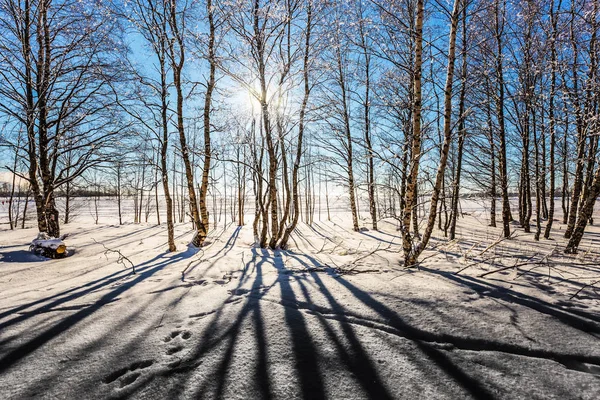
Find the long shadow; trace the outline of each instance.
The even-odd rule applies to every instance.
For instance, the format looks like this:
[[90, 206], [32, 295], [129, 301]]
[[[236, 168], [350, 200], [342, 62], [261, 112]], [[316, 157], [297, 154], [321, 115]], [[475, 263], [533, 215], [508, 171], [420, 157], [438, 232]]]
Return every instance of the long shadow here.
[[392, 245], [396, 245], [401, 246], [402, 244], [400, 241], [396, 242], [393, 241], [393, 239], [391, 240], [392, 241], [383, 239], [371, 234], [370, 234], [363, 231], [362, 232], [358, 232], [362, 235], [370, 238], [380, 242]]
[[[255, 336], [257, 344], [257, 356], [254, 380], [257, 384], [260, 398], [268, 400], [272, 398], [271, 384], [268, 371], [266, 337], [261, 312], [259, 298], [249, 297], [233, 323], [226, 332], [215, 340], [211, 340], [216, 330], [218, 320], [214, 319], [204, 335], [201, 346], [189, 359], [192, 369], [201, 357], [224, 339], [229, 339], [221, 360], [216, 370], [211, 373], [212, 377], [194, 394], [194, 398], [202, 398], [210, 381], [216, 381], [215, 395], [208, 397], [219, 399], [223, 398], [227, 377], [227, 373], [232, 360], [236, 342], [241, 330], [242, 323], [251, 313], [255, 328]], [[262, 258], [255, 266], [256, 277], [252, 285], [251, 291], [259, 291], [263, 286], [262, 267], [266, 259]], [[258, 256], [256, 249], [252, 249], [254, 262]]]
[[382, 235], [390, 236], [395, 239], [401, 239], [401, 236], [392, 234], [384, 231], [380, 229], [377, 232]]
[[[124, 278], [132, 274], [127, 270], [120, 270], [106, 276], [80, 286], [69, 289], [51, 296], [46, 297], [32, 302], [21, 305], [0, 313], [0, 319], [12, 314], [19, 312], [31, 307], [51, 300], [56, 299], [50, 303], [29, 312], [13, 319], [0, 323], [0, 329], [13, 325], [39, 313], [51, 311], [55, 307], [65, 303], [76, 299], [103, 288]], [[151, 259], [142, 263], [137, 266], [138, 272], [143, 271], [145, 265], [151, 264], [155, 261], [165, 256], [166, 252], [158, 255]], [[186, 252], [180, 253], [183, 258], [186, 258]], [[57, 299], [56, 298], [69, 294], [73, 293], [68, 296]], [[88, 289], [79, 290], [84, 288]]]
[[[164, 231], [160, 230], [155, 231], [157, 232], [149, 232], [140, 238], [136, 238], [129, 241], [121, 242], [118, 244], [123, 248], [125, 248], [129, 246], [134, 246], [138, 243], [142, 242], [143, 240], [158, 236], [164, 233]], [[114, 241], [123, 239], [120, 237], [118, 237], [111, 240], [106, 241], [103, 243], [108, 243]], [[162, 247], [166, 246], [166, 243], [164, 243], [156, 247]], [[149, 228], [147, 228], [143, 230], [147, 230]], [[157, 226], [153, 227], [151, 228], [157, 228], [155, 227]]]
[[[70, 281], [78, 281], [78, 278], [82, 277], [94, 271], [99, 270], [108, 266], [114, 265], [114, 262], [109, 262], [106, 264], [92, 267], [88, 269], [79, 271], [79, 272], [72, 275], [65, 274], [64, 279], [49, 281], [51, 282], [46, 282], [41, 286], [36, 287], [32, 289], [18, 292], [8, 296], [0, 298], [0, 301], [11, 299], [11, 298], [21, 296], [28, 293], [34, 292], [38, 292], [43, 289], [50, 290], [54, 287]], [[59, 296], [66, 292], [62, 292], [51, 297]], [[76, 288], [69, 289], [69, 291], [76, 290], [77, 286]], [[50, 299], [47, 296], [46, 300]], [[2, 318], [0, 314], [0, 319]]]
[[[333, 227], [329, 227], [326, 222], [318, 223], [317, 224], [316, 222], [312, 224], [323, 230], [324, 233], [320, 236], [326, 237], [328, 232], [330, 233], [334, 236], [338, 236], [340, 232]], [[337, 227], [339, 227], [339, 225], [332, 221], [329, 221], [329, 223]], [[341, 228], [342, 231], [348, 233], [354, 233], [347, 230], [343, 228]]]
[[[358, 382], [369, 396], [369, 398], [378, 399], [391, 399], [393, 398], [386, 386], [379, 376], [372, 360], [370, 359], [350, 324], [339, 320], [346, 339], [349, 341], [352, 354], [347, 350], [337, 336], [333, 329], [320, 312], [316, 312], [315, 314], [332, 341], [333, 341], [341, 358], [351, 373], [357, 378]], [[313, 272], [311, 275], [315, 281], [320, 292], [325, 296], [331, 307], [336, 312], [343, 313], [343, 307], [336, 301], [334, 297], [317, 274]], [[299, 283], [304, 296], [309, 304], [312, 304], [311, 296], [300, 278], [296, 277], [297, 282]], [[308, 264], [297, 257], [292, 255], [291, 257], [295, 259], [308, 268]], [[292, 307], [286, 307], [286, 309], [296, 309]], [[291, 300], [296, 302], [295, 297]]]
[[[219, 327], [224, 312], [227, 305], [231, 304], [235, 304], [235, 300], [238, 296], [239, 291], [245, 292], [241, 288], [250, 278], [256, 271], [256, 261], [257, 252], [253, 251], [253, 258], [244, 264], [244, 268], [237, 284], [228, 297], [217, 309], [196, 315], [192, 315], [189, 317], [203, 317], [209, 315], [213, 315], [211, 321], [205, 328], [201, 338], [197, 347], [175, 365], [165, 370], [137, 379], [134, 384], [129, 385], [127, 389], [123, 389], [121, 393], [117, 398], [128, 398], [140, 390], [147, 384], [158, 376], [166, 377], [170, 379], [174, 379], [181, 374], [184, 374], [197, 368], [202, 362], [203, 356], [222, 342], [230, 337], [237, 321], [247, 307], [245, 306], [237, 316], [233, 324], [222, 334], [218, 334]], [[183, 395], [183, 390], [189, 385], [184, 381], [178, 385], [173, 385], [167, 398], [181, 398]], [[254, 290], [258, 290], [262, 284], [254, 282], [252, 286]], [[197, 391], [201, 393], [207, 388], [199, 387]], [[194, 397], [201, 398], [199, 394]]]
[[229, 250], [225, 251], [224, 256], [228, 254], [231, 250], [235, 244], [239, 236], [239, 234], [242, 228], [242, 226], [237, 226], [234, 231], [234, 232], [230, 238], [229, 238], [224, 247], [228, 249]]
[[318, 230], [313, 226], [317, 226], [322, 229], [322, 227], [316, 222], [311, 225], [307, 226], [315, 233], [325, 239], [331, 241], [331, 238], [323, 233], [319, 230]]
[[[196, 262], [192, 265], [190, 264], [183, 272], [184, 276], [188, 275], [194, 271], [202, 262], [214, 259], [206, 269], [204, 272], [205, 274], [209, 271], [215, 266], [216, 262], [228, 254], [233, 246], [237, 240], [240, 231], [242, 227], [237, 227], [227, 241], [223, 247], [219, 249], [216, 253], [209, 257], [205, 259], [201, 259]], [[207, 244], [204, 250], [208, 250], [212, 245], [216, 243], [227, 230], [227, 228], [233, 223], [229, 223], [221, 232], [214, 236], [211, 236], [211, 242]], [[228, 249], [221, 257], [217, 257], [226, 249]]]
[[[336, 223], [332, 220], [331, 223], [337, 227], [340, 230], [350, 235], [353, 235], [358, 233], [359, 232], [352, 231], [347, 229], [340, 225]], [[341, 222], [341, 219], [340, 220]]]
[[[417, 330], [409, 326], [394, 313], [365, 293], [352, 286], [351, 292], [361, 301], [376, 311], [383, 309], [387, 311], [383, 316], [391, 322], [396, 322], [408, 333], [402, 336], [414, 342], [420, 350], [438, 365], [445, 373], [451, 377], [472, 395], [476, 398], [487, 399], [493, 398], [490, 392], [483, 387], [480, 383], [459, 369], [445, 354], [426, 342], [419, 339]], [[391, 398], [384, 385], [379, 379], [372, 361], [370, 360], [348, 322], [340, 318], [345, 335], [350, 341], [355, 352], [355, 359], [351, 361], [351, 367], [358, 370], [362, 378], [359, 382], [372, 398]], [[332, 312], [341, 316], [349, 315], [348, 311], [336, 301], [334, 297], [315, 271], [310, 274], [316, 282], [320, 290], [326, 297], [331, 307]], [[316, 260], [309, 256], [304, 256], [315, 266], [319, 264]], [[350, 284], [341, 278], [337, 280], [349, 289]], [[369, 301], [365, 302], [365, 296]], [[307, 262], [302, 264], [308, 266]]]
[[[117, 240], [122, 240], [131, 236], [136, 236], [134, 235], [142, 234], [142, 239], [149, 237], [145, 233], [146, 231], [154, 229], [159, 227], [155, 225], [151, 225], [140, 229], [137, 229], [125, 234], [116, 233], [113, 237], [108, 237], [103, 239], [103, 244], [109, 244]], [[88, 230], [80, 233], [88, 235]], [[135, 242], [135, 241], [123, 243], [128, 244]], [[88, 244], [94, 244], [93, 241]], [[155, 235], [150, 235], [153, 236]]]
[[[222, 399], [226, 380], [226, 375], [232, 360], [234, 346], [242, 323], [246, 316], [252, 311], [255, 328], [255, 336], [258, 347], [257, 349], [258, 355], [257, 360], [257, 364], [254, 378], [258, 385], [261, 398], [268, 399], [272, 399], [270, 377], [269, 379], [266, 339], [265, 331], [261, 311], [261, 307], [259, 299], [250, 298], [242, 311], [231, 332], [231, 338], [221, 364], [218, 369], [219, 380], [217, 385], [216, 398]], [[257, 290], [262, 287], [262, 266], [267, 258], [262, 258], [260, 262], [256, 265], [256, 278], [253, 285], [253, 289]]]
[[450, 272], [440, 271], [420, 266], [421, 270], [432, 274], [437, 275], [473, 290], [488, 297], [492, 297], [511, 302], [524, 306], [539, 312], [556, 318], [563, 323], [584, 332], [594, 334], [600, 334], [600, 318], [592, 314], [577, 310], [564, 311], [550, 303], [540, 299], [517, 292], [510, 289], [495, 285], [480, 279], [463, 275], [457, 275]]
[[[0, 319], [34, 306], [68, 294], [84, 288], [89, 287], [89, 289], [72, 294], [62, 299], [56, 300], [48, 305], [43, 306], [39, 309], [49, 308], [53, 305], [58, 305], [71, 300], [75, 299], [123, 278], [129, 275], [127, 271], [120, 270], [98, 279], [80, 286], [69, 289], [56, 294], [21, 305], [0, 313]], [[0, 323], [0, 328], [3, 328], [12, 324], [11, 320]], [[15, 322], [20, 322], [20, 320]]]
[[304, 234], [300, 229], [296, 229], [294, 233], [296, 234], [298, 238], [302, 240], [316, 251], [320, 250], [319, 249], [313, 245], [313, 244]]
[[[126, 316], [121, 314], [121, 321], [116, 325], [111, 325], [109, 328], [115, 332], [120, 332], [130, 325], [134, 330], [141, 324], [145, 324], [146, 328], [139, 334], [131, 337], [127, 344], [119, 349], [119, 354], [133, 354], [139, 346], [141, 341], [139, 337], [150, 337], [157, 326], [154, 322], [161, 323], [162, 317], [159, 321], [157, 316], [155, 321], [147, 318], [141, 319], [142, 312], [150, 307], [156, 307], [159, 299], [161, 295], [154, 295], [136, 304], [137, 309]], [[38, 377], [27, 390], [24, 394], [23, 398], [34, 398], [39, 393], [58, 379], [65, 373], [63, 369], [54, 369], [52, 372], [44, 377]], [[79, 347], [76, 354], [82, 358], [105, 347], [106, 335], [85, 343], [84, 347]], [[131, 359], [128, 357], [120, 357], [113, 361], [113, 367], [120, 365], [131, 365]], [[86, 393], [95, 393], [96, 387], [87, 385], [85, 389]], [[170, 303], [166, 305], [166, 309], [172, 306], [181, 299], [174, 298]], [[97, 324], [96, 320], [88, 320], [92, 324]], [[101, 377], [96, 376], [95, 382]]]
[[476, 382], [465, 374], [449, 364], [450, 362], [444, 354], [433, 348], [428, 343], [449, 343], [458, 349], [478, 351], [496, 351], [515, 355], [552, 360], [556, 361], [571, 369], [579, 370], [579, 363], [587, 363], [600, 365], [600, 356], [587, 356], [579, 354], [563, 354], [556, 352], [522, 346], [490, 340], [459, 337], [443, 333], [431, 333], [412, 326], [406, 323], [400, 316], [367, 293], [359, 289], [343, 278], [337, 281], [358, 299], [377, 313], [388, 322], [390, 326], [398, 330], [395, 334], [399, 334], [418, 343], [428, 355], [446, 369], [449, 374], [462, 383], [464, 387], [470, 391], [476, 389], [472, 394], [485, 394], [485, 390]]
[[[14, 295], [1, 298], [0, 300], [5, 300], [15, 296], [24, 294], [30, 292], [39, 290], [48, 286], [52, 286], [78, 278], [91, 272], [114, 264], [114, 262], [109, 262], [106, 264], [90, 268], [74, 275], [68, 276], [64, 279], [50, 282], [48, 285], [43, 286], [30, 290], [18, 293]], [[79, 289], [86, 286], [97, 283], [114, 275], [121, 273], [123, 271], [118, 271], [112, 274], [81, 286], [73, 288], [33, 302], [28, 304], [28, 306], [37, 304]], [[130, 258], [149, 251], [146, 249], [129, 254]], [[45, 260], [45, 262], [51, 263], [64, 261], [66, 259], [60, 259], [56, 260]], [[153, 262], [156, 258], [145, 262], [139, 265], [142, 266], [149, 262]], [[14, 273], [29, 269], [34, 268], [35, 267], [30, 267], [17, 271]], [[6, 313], [0, 313], [0, 319], [4, 317]], [[16, 311], [20, 306], [14, 309]], [[156, 248], [163, 247], [161, 246], [157, 246]], [[73, 259], [68, 259], [71, 260], [75, 262]], [[162, 255], [157, 256], [161, 257]]]
[[[416, 343], [422, 351], [444, 371], [476, 398], [490, 398], [494, 397], [480, 383], [456, 367], [444, 353], [432, 346], [433, 343], [449, 343], [458, 349], [478, 351], [496, 351], [516, 355], [553, 360], [558, 362], [571, 369], [578, 370], [584, 369], [580, 363], [600, 364], [600, 356], [587, 356], [579, 354], [563, 354], [551, 351], [530, 348], [508, 343], [503, 343], [490, 340], [465, 338], [442, 333], [433, 333], [414, 327], [407, 323], [395, 312], [374, 298], [368, 293], [358, 288], [342, 277], [339, 277], [337, 281], [358, 299], [382, 317], [386, 324], [378, 328], [390, 333], [409, 339]], [[309, 256], [305, 257], [318, 266], [318, 261]], [[351, 315], [351, 313], [342, 311], [342, 315]], [[450, 274], [450, 277], [458, 277]], [[358, 314], [356, 317], [361, 318]]]
[[[546, 273], [538, 272], [531, 269], [525, 272], [518, 278], [525, 278], [529, 283], [529, 284], [537, 287], [547, 292], [553, 293], [557, 291], [551, 286], [557, 283], [561, 283], [574, 286], [577, 288], [581, 288], [587, 285], [586, 283], [563, 277], [555, 274], [550, 277], [550, 279], [556, 281], [546, 284], [540, 283], [544, 280], [548, 279], [549, 275]], [[496, 281], [503, 281], [500, 279], [490, 279]], [[540, 266], [538, 269], [547, 268], [544, 266]], [[594, 315], [594, 313], [590, 313], [590, 315]]]
[[[63, 319], [53, 326], [29, 340], [13, 349], [0, 358], [0, 373], [9, 369], [15, 364], [25, 357], [33, 352], [46, 343], [74, 326], [91, 315], [107, 303], [112, 301], [118, 296], [142, 281], [148, 278], [158, 271], [170, 264], [191, 256], [191, 252], [185, 252], [166, 259], [155, 265], [146, 265], [153, 261], [151, 260], [142, 264], [147, 266], [139, 269], [137, 274], [133, 280], [126, 282], [103, 296], [93, 304]], [[157, 256], [153, 260], [165, 256]]]
[[445, 354], [426, 341], [420, 340], [423, 333], [407, 324], [395, 313], [376, 300], [367, 293], [359, 289], [341, 277], [338, 282], [348, 289], [355, 297], [385, 318], [388, 318], [390, 323], [407, 333], [405, 337], [415, 343], [419, 349], [435, 363], [442, 371], [455, 380], [458, 384], [475, 398], [480, 399], [493, 399], [494, 395], [488, 390], [478, 381], [463, 371]]
[[[211, 269], [216, 263], [218, 261], [229, 254], [236, 242], [239, 236], [240, 231], [242, 227], [238, 225], [234, 231], [225, 244], [219, 251], [207, 259], [214, 259], [214, 260], [207, 269], [207, 271]], [[223, 254], [219, 256], [222, 252]]]
[[38, 256], [27, 250], [15, 250], [11, 251], [5, 252], [4, 251], [0, 253], [3, 256], [0, 259], [3, 263], [20, 263], [43, 262], [47, 260], [47, 259], [43, 257]]
[[[304, 308], [315, 311], [315, 315], [324, 323], [326, 317], [340, 316], [336, 320], [341, 322], [345, 337], [353, 345], [350, 354], [341, 344], [337, 345], [342, 358], [359, 379], [360, 384], [372, 398], [386, 398], [391, 397], [379, 379], [373, 366], [352, 328], [352, 324], [359, 323], [361, 317], [364, 321], [364, 326], [382, 330], [391, 334], [411, 340], [444, 373], [453, 379], [475, 398], [494, 398], [493, 394], [477, 380], [458, 368], [445, 352], [436, 348], [436, 343], [449, 343], [458, 349], [480, 351], [497, 351], [515, 355], [555, 360], [574, 370], [573, 362], [585, 362], [600, 365], [600, 357], [563, 354], [486, 340], [457, 337], [449, 334], [428, 332], [410, 325], [402, 317], [369, 294], [341, 277], [336, 280], [359, 300], [378, 314], [383, 322], [373, 324], [339, 304], [317, 274], [313, 271], [312, 276], [329, 303], [331, 309], [312, 307], [308, 291], [300, 284], [308, 304], [302, 305], [287, 282], [282, 282], [283, 275], [274, 284], [281, 285], [282, 295], [281, 304], [285, 306], [286, 323], [290, 326], [295, 356], [299, 351], [308, 352], [313, 345], [307, 333], [308, 328], [301, 312]], [[248, 271], [253, 262], [256, 276], [250, 290], [241, 290], [242, 280], [229, 298], [242, 294], [248, 294], [246, 302], [231, 324], [221, 333], [219, 327], [222, 309], [229, 301], [224, 302], [206, 329], [197, 349], [189, 354], [179, 367], [159, 374], [167, 376], [196, 369], [205, 354], [214, 349], [221, 343], [225, 342], [224, 352], [219, 354], [219, 365], [205, 378], [205, 383], [198, 388], [194, 396], [208, 395], [207, 391], [215, 389], [217, 395], [208, 397], [223, 398], [227, 382], [226, 374], [231, 368], [236, 342], [242, 331], [243, 323], [248, 317], [252, 318], [257, 347], [256, 368], [254, 378], [258, 391], [257, 398], [272, 398], [271, 385], [267, 364], [267, 346], [260, 302], [271, 287], [263, 287], [263, 267], [268, 258], [264, 252], [261, 256], [253, 249], [253, 258], [243, 270]], [[304, 383], [319, 371], [301, 371], [317, 364], [316, 353], [310, 358], [296, 359], [303, 397], [316, 398], [324, 391], [316, 382], [309, 386]], [[325, 328], [334, 343], [340, 343], [330, 326]], [[181, 395], [185, 385], [177, 385], [172, 394]], [[277, 268], [281, 270], [281, 260], [273, 259]], [[319, 261], [306, 256], [315, 265], [320, 265]], [[148, 380], [140, 380], [138, 389]], [[243, 276], [248, 277], [246, 271]]]
[[[256, 384], [257, 393], [253, 393], [254, 398], [270, 399], [273, 397], [268, 368], [268, 350], [266, 341], [267, 335], [265, 329], [261, 308], [261, 300], [274, 285], [279, 284], [285, 297], [296, 299], [285, 275], [266, 288], [263, 279], [263, 270], [268, 260], [272, 260], [277, 270], [284, 275], [281, 257], [270, 257], [266, 250], [261, 250], [260, 255], [256, 249], [252, 249], [253, 258], [246, 265], [239, 283], [230, 296], [216, 312], [210, 324], [206, 327], [198, 348], [191, 354], [177, 368], [161, 375], [170, 375], [194, 369], [201, 361], [202, 357], [225, 340], [226, 345], [221, 355], [219, 364], [210, 374], [202, 386], [197, 388], [193, 396], [197, 398], [207, 397], [214, 398], [223, 398], [227, 381], [227, 374], [231, 367], [235, 346], [245, 320], [251, 317], [257, 347], [256, 365], [252, 381]], [[323, 382], [319, 372], [316, 347], [310, 338], [309, 331], [303, 316], [299, 310], [286, 307], [284, 310], [286, 321], [291, 333], [296, 369], [299, 375], [302, 397], [306, 399], [326, 399]], [[224, 305], [237, 295], [246, 295], [247, 300], [233, 322], [223, 333], [219, 333], [218, 325]], [[241, 289], [244, 277], [248, 277], [254, 273], [255, 277], [250, 289]], [[182, 391], [185, 385], [179, 385], [168, 397], [178, 397], [183, 395]], [[214, 382], [214, 393], [207, 393]], [[250, 264], [254, 265], [253, 271], [249, 272]]]
[[[284, 307], [285, 318], [292, 337], [292, 347], [295, 359], [295, 368], [299, 375], [302, 394], [304, 399], [325, 399], [326, 396], [317, 358], [317, 349], [312, 340], [305, 320], [303, 314], [299, 309], [292, 307]], [[280, 275], [277, 280], [280, 286], [282, 299], [293, 303], [297, 303], [297, 299], [290, 285], [288, 277], [281, 275], [285, 275], [285, 267], [280, 256], [274, 257], [274, 264]], [[267, 257], [267, 252], [263, 249], [263, 257]]]
[[[219, 330], [226, 304], [233, 304], [236, 297], [251, 292], [257, 292], [263, 288], [262, 296], [273, 286], [263, 287], [262, 266], [265, 260], [256, 261], [258, 254], [254, 248], [252, 249], [253, 258], [245, 264], [244, 270], [236, 287], [218, 309], [197, 316], [213, 314], [211, 322], [207, 325], [197, 347], [176, 365], [171, 368], [149, 375], [143, 379], [139, 379], [123, 393], [123, 398], [130, 396], [140, 390], [146, 384], [157, 376], [167, 377], [172, 379], [180, 374], [190, 372], [200, 365], [204, 356], [223, 342], [227, 341], [226, 348], [215, 371], [209, 372], [204, 384], [194, 389], [193, 398], [201, 398], [205, 396], [212, 398], [222, 398], [227, 378], [226, 373], [231, 363], [237, 338], [241, 332], [242, 323], [251, 313], [256, 331], [255, 335], [257, 343], [257, 362], [254, 381], [258, 387], [259, 397], [267, 400], [272, 398], [271, 384], [268, 372], [266, 337], [260, 309], [259, 298], [250, 296], [232, 323], [221, 334]], [[185, 380], [180, 384], [172, 386], [167, 398], [179, 398], [183, 396], [183, 392], [188, 385]], [[255, 272], [256, 276], [249, 291], [241, 288]], [[215, 392], [211, 395], [206, 394], [211, 384], [215, 385]], [[254, 267], [249, 272], [251, 263]]]

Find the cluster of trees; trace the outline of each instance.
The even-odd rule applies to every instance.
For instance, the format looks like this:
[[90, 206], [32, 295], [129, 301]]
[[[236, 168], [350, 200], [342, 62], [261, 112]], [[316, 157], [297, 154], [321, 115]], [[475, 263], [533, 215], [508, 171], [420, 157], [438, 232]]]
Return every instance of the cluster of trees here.
[[115, 19], [108, 16], [104, 7], [77, 1], [21, 1], [3, 0], [0, 4], [0, 111], [3, 117], [4, 143], [14, 149], [17, 167], [25, 163], [25, 169], [7, 165], [9, 170], [28, 181], [35, 203], [39, 229], [53, 236], [59, 236], [59, 217], [55, 199], [55, 189], [79, 177], [87, 170], [106, 161], [107, 150], [111, 147], [111, 137], [125, 128], [111, 106], [110, 84], [123, 79], [119, 62], [121, 55], [119, 49], [125, 49], [119, 37], [120, 25]]
[[11, 230], [21, 226], [24, 230], [27, 219], [27, 215], [30, 192], [27, 185], [16, 179], [14, 175], [11, 182], [4, 182], [0, 183], [0, 195], [3, 199], [1, 203], [3, 210], [7, 210], [8, 223]]
[[0, 108], [4, 146], [12, 151], [14, 163], [6, 167], [29, 183], [41, 231], [57, 236], [59, 231], [56, 190], [98, 173], [121, 182], [135, 179], [141, 192], [154, 190], [158, 219], [159, 193], [165, 200], [169, 250], [175, 250], [173, 196], [180, 196], [196, 232], [192, 243], [201, 246], [209, 231], [209, 193], [224, 192], [235, 198], [238, 224], [243, 224], [247, 197], [254, 206], [253, 232], [260, 247], [285, 248], [302, 215], [309, 224], [317, 204], [320, 208], [323, 181], [328, 215], [330, 188], [343, 191], [355, 232], [360, 229], [361, 202], [375, 230], [381, 218], [396, 218], [402, 235], [406, 266], [415, 264], [436, 227], [454, 239], [462, 194], [478, 193], [490, 201], [489, 225], [501, 224], [503, 236], [510, 237], [514, 219], [525, 232], [532, 232], [537, 240], [551, 238], [559, 198], [569, 252], [576, 252], [600, 192], [599, 133], [599, 52], [600, 0], [454, 0], [448, 3], [419, 0], [136, 0], [95, 3], [66, 0], [0, 0]]

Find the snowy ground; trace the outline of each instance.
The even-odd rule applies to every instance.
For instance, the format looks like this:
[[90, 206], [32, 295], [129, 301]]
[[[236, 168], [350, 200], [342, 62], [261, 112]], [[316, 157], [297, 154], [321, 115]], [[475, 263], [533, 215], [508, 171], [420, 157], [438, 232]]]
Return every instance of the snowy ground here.
[[[112, 398], [335, 399], [447, 399], [466, 398], [545, 399], [600, 399], [600, 294], [589, 287], [570, 299], [584, 284], [600, 278], [600, 228], [592, 227], [586, 234], [579, 255], [567, 258], [561, 254], [560, 222], [553, 240], [537, 242], [519, 229], [513, 239], [499, 242], [500, 228], [488, 228], [484, 211], [471, 204], [468, 216], [460, 220], [459, 240], [449, 243], [438, 231], [420, 269], [400, 269], [400, 239], [393, 220], [381, 222], [381, 231], [350, 232], [347, 214], [335, 213], [331, 222], [318, 221], [311, 227], [302, 224], [290, 251], [276, 252], [253, 248], [251, 225], [240, 228], [222, 223], [211, 234], [209, 244], [199, 253], [185, 247], [191, 238], [188, 223], [176, 226], [178, 253], [167, 254], [165, 225], [115, 225], [114, 213], [106, 212], [99, 226], [85, 215], [63, 228], [73, 256], [60, 260], [43, 260], [26, 251], [36, 230], [0, 230], [0, 399], [45, 398]], [[120, 252], [136, 265], [137, 274], [117, 263], [119, 257], [95, 241]], [[522, 266], [480, 278], [482, 273], [513, 264]]]

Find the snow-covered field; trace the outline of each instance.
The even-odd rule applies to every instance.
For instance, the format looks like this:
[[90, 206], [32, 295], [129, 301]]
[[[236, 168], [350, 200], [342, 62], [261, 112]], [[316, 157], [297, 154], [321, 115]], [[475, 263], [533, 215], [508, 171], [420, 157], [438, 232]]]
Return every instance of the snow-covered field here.
[[[499, 242], [500, 228], [488, 228], [485, 211], [474, 202], [462, 206], [470, 214], [459, 220], [458, 240], [449, 242], [437, 231], [419, 269], [404, 270], [399, 266], [401, 243], [394, 220], [381, 221], [381, 231], [351, 232], [348, 213], [336, 212], [328, 222], [323, 215], [310, 227], [302, 223], [289, 251], [271, 251], [253, 247], [251, 224], [240, 228], [223, 220], [211, 234], [207, 246], [198, 252], [186, 247], [192, 235], [189, 223], [176, 226], [178, 253], [166, 253], [166, 227], [150, 223], [118, 225], [113, 202], [104, 202], [98, 226], [89, 212], [82, 211], [73, 223], [62, 226], [72, 257], [47, 261], [27, 252], [36, 229], [0, 230], [0, 399], [45, 398], [89, 399], [104, 398], [343, 399], [447, 399], [466, 398], [541, 399], [600, 399], [600, 294], [591, 286], [570, 299], [584, 285], [600, 278], [600, 228], [589, 227], [577, 256], [563, 256], [562, 223], [555, 222], [554, 240], [536, 242], [519, 228], [512, 239]], [[137, 274], [132, 274], [129, 263], [106, 249], [117, 250], [135, 265]], [[479, 275], [505, 266], [517, 267], [483, 277]]]

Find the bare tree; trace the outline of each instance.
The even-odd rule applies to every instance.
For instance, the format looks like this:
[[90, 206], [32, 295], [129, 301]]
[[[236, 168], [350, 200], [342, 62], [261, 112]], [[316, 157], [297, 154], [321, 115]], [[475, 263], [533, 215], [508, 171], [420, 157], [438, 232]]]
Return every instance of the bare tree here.
[[[36, 204], [39, 230], [54, 236], [60, 235], [59, 216], [55, 200], [55, 189], [80, 176], [88, 169], [103, 162], [112, 137], [123, 130], [111, 101], [109, 83], [120, 80], [120, 60], [119, 49], [125, 49], [119, 39], [120, 23], [111, 17], [105, 6], [91, 7], [76, 1], [28, 0], [24, 2], [13, 0], [3, 0], [0, 4], [0, 34], [3, 38], [0, 45], [0, 112], [17, 120], [28, 134], [22, 149], [29, 171], [27, 175], [12, 171], [29, 182]], [[65, 152], [73, 152], [73, 162], [65, 166], [62, 162]]]
[[[405, 252], [405, 266], [411, 266], [415, 264], [419, 256], [427, 245], [435, 226], [435, 219], [437, 215], [437, 206], [447, 163], [448, 156], [452, 134], [451, 122], [452, 114], [452, 96], [456, 53], [456, 39], [462, 4], [462, 0], [455, 0], [451, 14], [448, 53], [448, 60], [446, 82], [444, 93], [444, 140], [442, 148], [441, 155], [431, 198], [429, 214], [427, 224], [421, 241], [414, 245], [410, 242], [403, 245]], [[421, 140], [416, 138], [418, 129], [420, 131], [420, 120], [418, 125], [413, 131], [413, 154], [420, 154], [421, 150], [420, 143], [414, 143]], [[406, 231], [406, 219], [405, 221], [405, 230], [403, 233], [403, 239], [406, 243], [409, 235]], [[415, 96], [421, 97], [420, 84], [415, 89]], [[412, 164], [417, 163], [415, 175], [415, 180], [418, 172], [418, 162], [413, 157]], [[407, 189], [407, 196], [411, 195], [411, 189]], [[415, 167], [413, 164], [411, 171], [411, 176]], [[417, 57], [417, 64], [422, 63]], [[420, 76], [415, 78], [415, 81], [420, 80]], [[417, 18], [417, 26], [420, 24]], [[420, 117], [420, 108], [418, 112]], [[418, 67], [419, 73], [421, 68]], [[422, 37], [418, 40], [422, 41]]]
[[167, 15], [167, 19], [169, 27], [168, 48], [168, 56], [170, 61], [173, 78], [173, 84], [176, 94], [176, 126], [179, 136], [179, 142], [183, 165], [185, 170], [186, 181], [188, 192], [190, 209], [193, 223], [197, 231], [191, 243], [196, 246], [200, 246], [202, 235], [198, 234], [202, 229], [197, 198], [195, 189], [193, 168], [190, 158], [190, 152], [185, 131], [184, 110], [184, 103], [185, 99], [184, 94], [183, 70], [185, 65], [186, 55], [188, 54], [186, 41], [188, 33], [187, 23], [190, 16], [192, 4], [187, 2], [180, 3], [175, 0], [169, 0]]

